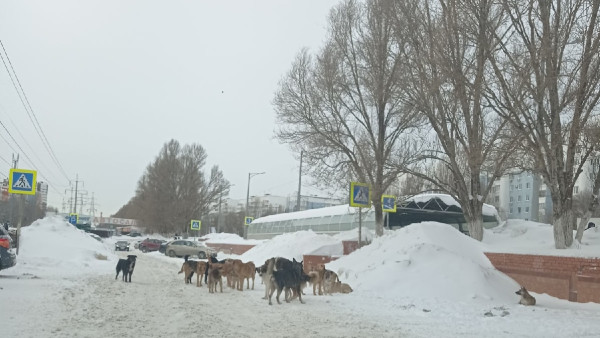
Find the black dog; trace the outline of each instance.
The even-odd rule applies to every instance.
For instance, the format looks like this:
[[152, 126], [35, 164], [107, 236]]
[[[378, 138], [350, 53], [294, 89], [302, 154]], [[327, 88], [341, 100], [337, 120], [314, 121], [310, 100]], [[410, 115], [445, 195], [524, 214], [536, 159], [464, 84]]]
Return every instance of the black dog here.
[[127, 259], [119, 259], [118, 263], [116, 267], [116, 274], [115, 281], [121, 271], [123, 272], [122, 277], [123, 281], [127, 282], [131, 282], [131, 276], [134, 270], [135, 265], [137, 256], [135, 255], [129, 255], [128, 254]]
[[[304, 302], [301, 297], [301, 284], [306, 281], [308, 276], [305, 276], [303, 269], [303, 262], [297, 262], [294, 258], [292, 263], [284, 259], [281, 265], [281, 268], [273, 271], [271, 279], [271, 285], [269, 297], [269, 305], [272, 305], [271, 298], [277, 288], [277, 294], [276, 298], [278, 303], [281, 304], [279, 297], [284, 288], [292, 290], [298, 295], [300, 302], [304, 304]], [[289, 303], [289, 299], [287, 295], [285, 300]]]

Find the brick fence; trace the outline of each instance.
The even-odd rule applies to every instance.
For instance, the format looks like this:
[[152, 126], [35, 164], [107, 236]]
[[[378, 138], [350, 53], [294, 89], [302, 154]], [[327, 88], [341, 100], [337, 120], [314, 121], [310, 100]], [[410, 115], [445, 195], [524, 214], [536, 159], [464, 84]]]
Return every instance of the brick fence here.
[[[552, 256], [501, 253], [485, 253], [495, 268], [513, 278], [516, 282], [537, 293], [544, 293], [559, 298], [577, 302], [593, 302], [600, 303], [600, 258], [587, 258]], [[206, 245], [222, 252], [240, 255], [253, 247], [253, 245], [214, 243], [206, 243]], [[326, 264], [336, 259], [337, 257], [315, 255], [303, 255], [305, 271], [309, 271], [319, 264]], [[357, 241], [343, 241], [344, 256], [357, 249]]]
[[576, 302], [595, 302], [600, 303], [600, 258], [587, 258], [552, 256], [497, 253], [486, 253], [487, 257], [498, 270], [508, 275], [529, 290], [538, 293], [545, 293], [558, 298]]
[[255, 245], [236, 244], [216, 243], [207, 243], [205, 242], [204, 244], [209, 247], [227, 254], [233, 254], [240, 255], [244, 253], [254, 247]]

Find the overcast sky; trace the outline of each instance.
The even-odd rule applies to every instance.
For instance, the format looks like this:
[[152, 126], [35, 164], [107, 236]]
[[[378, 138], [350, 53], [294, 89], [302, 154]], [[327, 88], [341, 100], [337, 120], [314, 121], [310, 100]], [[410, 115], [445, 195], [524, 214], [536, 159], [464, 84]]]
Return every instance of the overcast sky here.
[[[218, 165], [233, 185], [230, 197], [245, 199], [249, 172], [267, 172], [251, 179], [250, 195], [288, 195], [297, 192], [299, 157], [274, 139], [275, 119], [272, 101], [278, 82], [289, 69], [296, 54], [305, 46], [316, 52], [325, 40], [328, 12], [338, 1], [331, 0], [211, 1], [79, 1], [4, 1], [0, 6], [0, 38], [34, 112], [29, 117], [4, 66], [0, 63], [0, 123], [0, 169], [3, 178], [7, 178], [13, 154], [20, 153], [19, 168], [38, 170], [38, 180], [50, 183], [49, 204], [60, 209], [71, 195], [69, 181], [74, 185], [78, 174], [79, 188], [95, 200], [97, 214], [112, 215], [134, 195], [138, 179], [166, 142], [173, 138], [183, 144], [199, 143], [207, 150], [208, 158], [207, 175], [212, 165]], [[41, 140], [45, 135], [64, 173], [52, 159]], [[37, 120], [43, 132], [37, 133], [31, 120]], [[316, 193], [308, 187], [303, 186], [303, 192]], [[9, 68], [7, 55], [0, 49]]]

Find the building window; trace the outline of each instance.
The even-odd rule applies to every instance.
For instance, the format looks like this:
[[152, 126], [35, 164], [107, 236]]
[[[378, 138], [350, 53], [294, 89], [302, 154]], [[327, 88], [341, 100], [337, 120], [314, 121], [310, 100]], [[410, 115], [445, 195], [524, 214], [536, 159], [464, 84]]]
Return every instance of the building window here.
[[510, 209], [509, 213], [512, 214], [513, 213], [513, 209], [511, 206]]
[[510, 196], [510, 202], [513, 202], [513, 196]]
[[526, 207], [525, 210], [526, 213], [529, 213], [529, 207]]
[[520, 203], [521, 199], [521, 195], [520, 195], [518, 196], [517, 197], [517, 201], [519, 201]]
[[517, 213], [519, 213], [520, 215], [521, 211], [521, 207], [518, 207], [517, 209]]
[[522, 185], [523, 184], [519, 183], [518, 188], [520, 191], [522, 189]]
[[526, 184], [526, 188], [529, 189], [530, 188], [530, 184], [528, 181]]
[[578, 186], [575, 186], [575, 190], [574, 188], [575, 192], [576, 195], [578, 192]]
[[546, 195], [546, 190], [540, 190], [539, 193], [539, 197], [545, 197]]
[[528, 193], [526, 196], [526, 199], [524, 200], [529, 201], [530, 200], [529, 195]]
[[545, 210], [545, 204], [544, 203], [540, 203], [539, 206], [539, 210]]
[[496, 202], [494, 203], [499, 203], [499, 196], [495, 196], [494, 201]]

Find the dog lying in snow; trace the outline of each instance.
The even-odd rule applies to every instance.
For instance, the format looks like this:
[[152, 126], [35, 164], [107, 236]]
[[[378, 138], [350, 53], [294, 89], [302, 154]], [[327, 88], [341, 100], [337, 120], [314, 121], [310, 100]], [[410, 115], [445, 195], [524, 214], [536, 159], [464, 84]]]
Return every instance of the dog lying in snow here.
[[536, 299], [528, 293], [528, 291], [522, 285], [521, 289], [514, 293], [521, 296], [519, 303], [520, 304], [528, 306], [531, 306], [536, 304]]

